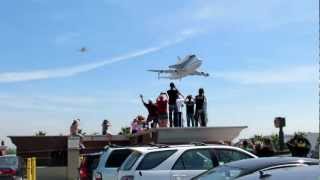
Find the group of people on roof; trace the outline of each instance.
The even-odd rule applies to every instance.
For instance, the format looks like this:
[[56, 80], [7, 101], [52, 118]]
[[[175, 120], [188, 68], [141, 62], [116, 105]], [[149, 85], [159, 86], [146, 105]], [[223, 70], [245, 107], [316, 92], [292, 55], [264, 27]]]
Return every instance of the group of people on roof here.
[[[197, 95], [193, 98], [193, 96], [189, 95], [185, 98], [181, 92], [175, 87], [174, 83], [170, 83], [170, 89], [166, 92], [161, 92], [154, 103], [151, 99], [147, 103], [144, 99], [143, 95], [140, 95], [141, 100], [144, 105], [148, 111], [148, 116], [144, 123], [141, 116], [140, 118], [137, 117], [133, 122], [133, 126], [136, 127], [140, 127], [139, 124], [145, 123], [143, 124], [148, 127], [154, 128], [161, 127], [159, 128], [174, 127], [184, 127], [183, 107], [186, 107], [185, 113], [186, 111], [187, 127], [199, 127], [197, 126], [206, 127], [207, 125], [207, 100], [204, 94], [204, 89], [200, 88]], [[134, 132], [136, 131], [133, 127]]]

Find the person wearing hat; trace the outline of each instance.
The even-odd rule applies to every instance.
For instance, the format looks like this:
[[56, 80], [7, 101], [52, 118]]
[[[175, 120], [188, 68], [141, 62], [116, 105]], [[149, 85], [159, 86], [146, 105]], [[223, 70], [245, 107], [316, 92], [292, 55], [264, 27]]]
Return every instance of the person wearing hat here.
[[206, 106], [207, 102], [206, 98], [204, 94], [204, 90], [205, 89], [201, 88], [199, 89], [199, 93], [195, 98], [196, 109], [195, 114], [195, 126], [198, 127], [199, 119], [200, 121], [200, 126], [202, 127], [206, 127], [207, 123], [206, 110]]
[[108, 132], [108, 128], [111, 126], [111, 122], [110, 124], [109, 120], [105, 120], [107, 119], [103, 120], [102, 127], [102, 135], [106, 135], [108, 134], [107, 130]]

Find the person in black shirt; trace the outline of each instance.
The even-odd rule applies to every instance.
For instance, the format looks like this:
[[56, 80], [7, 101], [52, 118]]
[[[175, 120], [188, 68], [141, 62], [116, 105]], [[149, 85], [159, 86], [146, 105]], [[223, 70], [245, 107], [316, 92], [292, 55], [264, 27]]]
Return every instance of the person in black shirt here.
[[190, 121], [191, 123], [191, 127], [194, 127], [195, 126], [194, 117], [194, 106], [195, 104], [192, 98], [192, 95], [188, 95], [185, 101], [186, 109], [186, 115], [187, 123], [187, 127], [190, 127]]
[[157, 105], [152, 102], [152, 100], [149, 100], [148, 103], [145, 102], [142, 95], [140, 95], [141, 100], [144, 105], [147, 109], [149, 114], [147, 118], [147, 123], [151, 122], [152, 120], [151, 126], [152, 128], [156, 128], [158, 123], [158, 118], [159, 116], [158, 109]]
[[168, 101], [169, 107], [169, 119], [170, 127], [173, 127], [173, 119], [177, 118], [177, 108], [176, 101], [178, 98], [180, 94], [183, 98], [183, 96], [176, 88], [174, 84], [175, 83], [170, 83], [170, 90], [167, 91], [167, 92], [169, 99], [169, 103]]
[[200, 118], [200, 126], [202, 127], [206, 127], [207, 123], [206, 112], [206, 105], [207, 101], [205, 95], [204, 96], [204, 91], [201, 87], [199, 90], [199, 93], [195, 98], [196, 109], [195, 114], [195, 126], [198, 127], [199, 120]]

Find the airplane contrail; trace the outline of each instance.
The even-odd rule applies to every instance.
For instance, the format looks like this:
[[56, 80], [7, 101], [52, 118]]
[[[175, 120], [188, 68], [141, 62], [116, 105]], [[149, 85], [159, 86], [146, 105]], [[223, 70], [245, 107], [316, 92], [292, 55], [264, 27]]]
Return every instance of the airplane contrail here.
[[72, 76], [106, 66], [107, 65], [122, 61], [128, 60], [134, 58], [148, 54], [159, 51], [165, 48], [178, 43], [190, 37], [190, 33], [188, 36], [182, 34], [182, 37], [171, 41], [167, 41], [158, 46], [148, 48], [127, 54], [109, 59], [92, 63], [85, 64], [62, 68], [48, 69], [30, 71], [18, 72], [6, 72], [0, 73], [0, 83], [6, 83], [38, 80], [56, 78], [67, 77]]

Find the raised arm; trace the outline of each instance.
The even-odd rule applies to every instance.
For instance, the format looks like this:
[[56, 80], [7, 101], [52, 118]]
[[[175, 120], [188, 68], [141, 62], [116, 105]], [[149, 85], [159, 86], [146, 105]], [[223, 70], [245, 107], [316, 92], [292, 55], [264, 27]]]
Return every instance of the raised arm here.
[[143, 104], [146, 104], [143, 98], [143, 95], [141, 93], [140, 97]]

